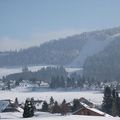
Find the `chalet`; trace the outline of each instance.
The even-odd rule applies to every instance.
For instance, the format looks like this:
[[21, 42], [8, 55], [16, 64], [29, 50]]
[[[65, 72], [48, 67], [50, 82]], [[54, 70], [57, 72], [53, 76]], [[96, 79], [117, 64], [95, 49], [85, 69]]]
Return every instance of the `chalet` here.
[[73, 115], [83, 115], [96, 116], [111, 116], [95, 108], [89, 106], [84, 103], [81, 103], [81, 104], [83, 107], [74, 112]]
[[11, 100], [7, 99], [5, 100], [0, 100], [0, 112], [23, 112], [23, 109], [17, 105], [15, 105], [15, 103]]
[[[79, 98], [81, 99], [78, 99], [80, 104], [79, 109], [84, 107], [83, 106], [81, 103], [83, 103], [91, 107], [95, 107], [95, 105], [91, 102], [83, 97]], [[73, 100], [72, 102], [68, 102], [67, 104], [69, 108], [70, 112], [72, 112]]]

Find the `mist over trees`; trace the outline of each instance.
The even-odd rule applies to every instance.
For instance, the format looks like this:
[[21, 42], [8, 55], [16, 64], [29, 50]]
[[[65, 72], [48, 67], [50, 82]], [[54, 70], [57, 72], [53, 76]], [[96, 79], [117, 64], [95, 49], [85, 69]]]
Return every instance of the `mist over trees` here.
[[[104, 85], [105, 87], [105, 82], [94, 79], [86, 78], [85, 76], [81, 76], [81, 75], [74, 72], [70, 74], [66, 72], [65, 68], [61, 66], [57, 66], [55, 67], [50, 67], [42, 68], [42, 69], [35, 72], [32, 72], [27, 69], [27, 71], [24, 71], [20, 73], [11, 74], [7, 76], [2, 78], [1, 82], [3, 82], [3, 86], [2, 90], [6, 90], [5, 89], [9, 90], [18, 86], [21, 86], [21, 82], [23, 84], [30, 85], [34, 87], [41, 87], [42, 82], [49, 84], [46, 86], [52, 89], [56, 89], [60, 88], [65, 89], [70, 89], [79, 88], [79, 90], [90, 90], [98, 89], [98, 90], [103, 88]], [[120, 89], [119, 84], [118, 84], [117, 88], [118, 90]]]
[[57, 77], [62, 76], [65, 78], [66, 78], [68, 73], [66, 71], [62, 66], [58, 67], [48, 67], [44, 68], [44, 66], [42, 69], [35, 72], [27, 71], [24, 72], [24, 71], [20, 73], [11, 74], [5, 77], [3, 77], [4, 81], [14, 80], [16, 81], [16, 85], [19, 85], [19, 81], [20, 82], [23, 80], [28, 80], [32, 83], [35, 83], [37, 81], [42, 81], [50, 83], [51, 79], [53, 76], [59, 76]]
[[[51, 89], [60, 88], [70, 88], [68, 87], [77, 88], [75, 87], [85, 88], [90, 89], [88, 88], [93, 87], [93, 82], [96, 87], [96, 88], [101, 85], [104, 80], [104, 83], [112, 81], [116, 81], [119, 82], [120, 80], [120, 73], [119, 75], [120, 67], [120, 39], [120, 27], [116, 28], [108, 29], [104, 30], [89, 32], [81, 33], [83, 34], [73, 36], [58, 40], [55, 40], [45, 43], [38, 47], [34, 47], [27, 49], [18, 51], [2, 52], [0, 54], [0, 66], [21, 66], [44, 64], [52, 64], [60, 66], [61, 65], [71, 65], [75, 66], [80, 67], [80, 61], [81, 56], [86, 54], [81, 55], [81, 51], [84, 53], [87, 48], [90, 48], [86, 51], [91, 51], [91, 47], [94, 46], [94, 42], [97, 41], [97, 45], [99, 46], [98, 44], [100, 41], [101, 45], [105, 44], [105, 41], [110, 42], [101, 52], [94, 54], [96, 55], [89, 56], [82, 67], [83, 67], [82, 76], [71, 74], [70, 77], [63, 67], [54, 68], [48, 67], [35, 72], [27, 71], [26, 70], [21, 73], [18, 73], [9, 75], [2, 79], [6, 82], [7, 89], [10, 89], [10, 83], [6, 80], [16, 80], [16, 86], [19, 86], [19, 84], [23, 79], [25, 80], [29, 80], [32, 84], [38, 82], [40, 83], [42, 81], [49, 83]], [[90, 42], [91, 46], [87, 46]], [[119, 83], [117, 87], [119, 88]]]

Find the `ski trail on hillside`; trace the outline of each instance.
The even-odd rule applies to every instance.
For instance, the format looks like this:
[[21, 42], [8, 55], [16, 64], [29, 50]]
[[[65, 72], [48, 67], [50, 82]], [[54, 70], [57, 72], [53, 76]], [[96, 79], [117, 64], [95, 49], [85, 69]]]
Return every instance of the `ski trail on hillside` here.
[[87, 42], [81, 51], [79, 56], [76, 58], [78, 59], [76, 59], [72, 62], [70, 66], [74, 67], [78, 66], [76, 67], [83, 67], [84, 63], [87, 58], [96, 54], [103, 50], [104, 50], [104, 48], [110, 44], [112, 40], [112, 39], [109, 38], [109, 40], [100, 40], [102, 41], [98, 40], [93, 40], [95, 39], [91, 40], [88, 40]]

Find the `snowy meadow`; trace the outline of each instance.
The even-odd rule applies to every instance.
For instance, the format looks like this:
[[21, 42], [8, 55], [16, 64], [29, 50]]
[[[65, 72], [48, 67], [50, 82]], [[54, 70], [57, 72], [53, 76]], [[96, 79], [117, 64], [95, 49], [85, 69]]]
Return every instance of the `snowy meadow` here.
[[26, 98], [30, 98], [34, 97], [34, 99], [36, 99], [45, 100], [49, 102], [49, 100], [51, 96], [56, 100], [59, 102], [62, 102], [64, 98], [65, 99], [66, 99], [67, 102], [69, 102], [73, 100], [74, 98], [78, 98], [78, 99], [82, 97], [84, 97], [90, 101], [96, 104], [101, 104], [103, 98], [103, 94], [99, 92], [95, 91], [72, 91], [74, 92], [70, 91], [72, 92], [62, 91], [58, 91], [42, 92], [38, 92], [40, 91], [36, 92], [24, 91], [20, 91], [16, 89], [15, 90], [7, 91], [0, 91], [0, 99], [8, 99], [15, 100], [16, 96], [20, 102], [22, 102], [26, 100]]

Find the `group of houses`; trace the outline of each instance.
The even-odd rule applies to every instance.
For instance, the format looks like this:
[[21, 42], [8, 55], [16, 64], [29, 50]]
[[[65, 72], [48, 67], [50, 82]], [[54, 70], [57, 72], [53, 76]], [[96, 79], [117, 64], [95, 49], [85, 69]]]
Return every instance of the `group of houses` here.
[[[95, 108], [95, 105], [91, 102], [90, 102], [86, 99], [82, 97], [82, 98], [79, 99], [80, 105], [80, 107], [76, 110], [75, 111], [70, 113], [70, 114], [77, 115], [81, 115], [96, 116], [111, 116]], [[0, 112], [21, 112], [25, 111], [23, 109], [23, 105], [17, 103], [11, 100], [7, 99], [5, 100], [0, 100]], [[42, 106], [43, 101], [41, 100], [36, 100], [32, 101], [34, 102], [36, 109], [36, 110], [40, 110], [40, 106], [41, 108]], [[72, 105], [72, 102], [68, 102], [70, 103], [65, 103], [68, 104], [70, 106], [71, 103]]]
[[[20, 82], [18, 83], [20, 84], [16, 83], [16, 80], [9, 80], [9, 82], [6, 82], [0, 81], [0, 90], [8, 90], [13, 89], [17, 87], [22, 88], [27, 88], [25, 89], [30, 88], [49, 88], [49, 84], [43, 81], [38, 81], [34, 84], [29, 82], [29, 80], [23, 80]], [[16, 86], [16, 84], [17, 84], [17, 85]]]

